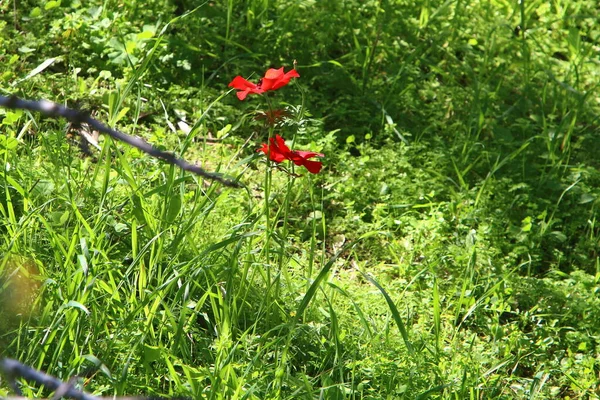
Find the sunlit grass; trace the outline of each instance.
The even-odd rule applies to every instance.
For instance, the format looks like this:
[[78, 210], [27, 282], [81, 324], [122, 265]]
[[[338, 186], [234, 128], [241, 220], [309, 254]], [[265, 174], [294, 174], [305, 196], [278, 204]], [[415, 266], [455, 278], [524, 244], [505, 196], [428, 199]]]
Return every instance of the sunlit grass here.
[[[26, 4], [0, 5], [7, 18], [0, 53], [1, 91], [88, 107], [97, 119], [236, 178], [246, 186], [238, 191], [191, 175], [104, 138], [100, 150], [85, 157], [72, 138], [65, 138], [65, 122], [18, 111], [1, 110], [0, 153], [5, 165], [0, 175], [0, 346], [2, 354], [66, 380], [77, 374], [88, 391], [103, 395], [148, 394], [216, 399], [551, 398], [593, 398], [598, 395], [599, 259], [597, 137], [598, 130], [597, 7], [592, 1], [496, 3], [338, 1], [289, 3], [254, 1], [209, 3], [192, 12], [189, 2], [134, 4], [63, 5], [33, 12]], [[269, 133], [280, 133], [306, 149], [325, 153], [323, 173], [294, 177], [268, 164], [256, 149], [270, 136], [263, 120], [254, 118], [266, 108], [263, 96], [240, 103], [225, 85], [236, 75], [249, 76], [270, 67], [291, 67], [296, 59], [301, 78], [268, 101], [278, 102], [288, 118]], [[36, 76], [27, 75], [47, 59], [63, 57]], [[23, 382], [24, 395], [37, 398], [49, 394]]]

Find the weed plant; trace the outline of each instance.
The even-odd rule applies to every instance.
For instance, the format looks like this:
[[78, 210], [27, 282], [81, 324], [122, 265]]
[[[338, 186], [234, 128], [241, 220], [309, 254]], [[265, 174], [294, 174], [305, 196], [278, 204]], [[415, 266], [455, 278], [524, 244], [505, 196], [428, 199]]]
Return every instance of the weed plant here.
[[[600, 394], [600, 232], [597, 219], [600, 190], [599, 150], [600, 16], [595, 0], [541, 1], [446, 1], [346, 0], [285, 2], [276, 0], [134, 2], [136, 1], [0, 1], [0, 91], [28, 98], [44, 98], [88, 111], [111, 126], [239, 179], [246, 187], [240, 191], [203, 180], [104, 138], [86, 152], [80, 151], [79, 127], [18, 110], [0, 110], [0, 236], [0, 353], [65, 380], [77, 375], [84, 390], [103, 396], [138, 394], [214, 399], [488, 399], [597, 398]], [[262, 70], [283, 65], [301, 74], [281, 92], [252, 96], [241, 103], [226, 86], [237, 74], [257, 83]], [[322, 171], [315, 176], [289, 164], [277, 164], [256, 150], [279, 133], [291, 147], [324, 154]], [[27, 397], [49, 396], [46, 390], [21, 382]], [[265, 124], [273, 110], [280, 110], [280, 120]], [[9, 388], [0, 385], [0, 397], [8, 396]]]

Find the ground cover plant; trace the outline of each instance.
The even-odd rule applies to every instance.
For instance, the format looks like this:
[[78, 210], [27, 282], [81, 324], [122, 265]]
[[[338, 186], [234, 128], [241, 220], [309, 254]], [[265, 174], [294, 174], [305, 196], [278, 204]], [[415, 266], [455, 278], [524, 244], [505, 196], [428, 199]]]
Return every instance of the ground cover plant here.
[[[77, 384], [90, 393], [106, 396], [136, 394], [218, 399], [591, 398], [600, 397], [600, 232], [597, 219], [599, 199], [600, 12], [595, 1], [429, 1], [361, 0], [303, 1], [255, 0], [216, 2], [174, 1], [82, 1], [0, 2], [0, 95], [47, 100], [86, 111], [108, 125], [241, 182], [243, 189], [230, 188], [181, 170], [79, 125], [22, 110], [0, 109], [0, 156], [4, 159], [0, 182], [0, 353], [64, 380], [78, 375]], [[21, 382], [23, 392], [30, 397], [49, 396], [49, 391]], [[11, 392], [2, 381], [0, 397]]]

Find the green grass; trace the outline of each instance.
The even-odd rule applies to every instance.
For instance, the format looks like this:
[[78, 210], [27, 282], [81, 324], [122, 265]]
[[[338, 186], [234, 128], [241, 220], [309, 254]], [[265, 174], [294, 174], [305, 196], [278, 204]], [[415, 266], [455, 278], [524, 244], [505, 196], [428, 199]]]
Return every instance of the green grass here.
[[[28, 98], [43, 98], [87, 110], [107, 124], [202, 164], [203, 168], [238, 176], [247, 187], [237, 190], [202, 180], [103, 137], [100, 150], [84, 156], [66, 122], [21, 111], [0, 110], [0, 153], [5, 166], [0, 174], [0, 353], [65, 380], [77, 374], [85, 390], [100, 395], [144, 394], [214, 399], [485, 399], [594, 398], [600, 396], [600, 263], [597, 212], [600, 184], [598, 159], [600, 15], [594, 0], [497, 2], [423, 1], [235, 1], [202, 3], [180, 0], [171, 2], [37, 2], [0, 2], [0, 91]], [[324, 152], [324, 170], [318, 176], [290, 166], [297, 178], [269, 165], [256, 149], [275, 132], [294, 142], [293, 148]], [[269, 67], [292, 67], [295, 59], [302, 77], [268, 97], [254, 96], [240, 103], [226, 86], [237, 73], [255, 80]], [[258, 117], [268, 106], [286, 110], [286, 118], [271, 130]], [[23, 392], [30, 397], [48, 396], [48, 392], [22, 381]], [[180, 128], [182, 120], [192, 129], [187, 136]], [[0, 396], [10, 391], [2, 382]]]

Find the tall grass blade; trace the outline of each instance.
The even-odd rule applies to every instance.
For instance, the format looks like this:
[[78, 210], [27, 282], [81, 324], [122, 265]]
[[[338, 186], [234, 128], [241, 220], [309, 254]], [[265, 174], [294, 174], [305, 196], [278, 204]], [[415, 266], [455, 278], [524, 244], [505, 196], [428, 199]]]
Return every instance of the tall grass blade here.
[[356, 268], [361, 275], [376, 287], [377, 287], [384, 297], [386, 301], [398, 328], [400, 332], [407, 349], [412, 356], [415, 352], [412, 343], [410, 342], [408, 332], [397, 308], [394, 302], [386, 291], [373, 277], [357, 268]]

